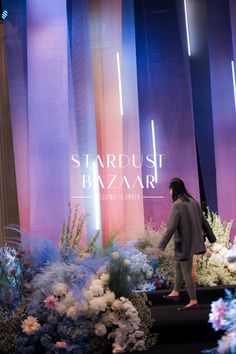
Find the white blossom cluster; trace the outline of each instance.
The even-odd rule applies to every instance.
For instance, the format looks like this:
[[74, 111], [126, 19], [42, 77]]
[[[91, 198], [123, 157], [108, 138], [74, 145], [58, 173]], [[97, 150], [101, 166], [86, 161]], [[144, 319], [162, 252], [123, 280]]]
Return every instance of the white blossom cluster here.
[[[199, 285], [208, 286], [215, 286], [220, 284], [229, 285], [234, 285], [236, 282], [236, 263], [229, 261], [228, 255], [230, 244], [229, 242], [231, 226], [232, 226], [232, 221], [228, 222], [226, 221], [222, 223], [221, 218], [216, 214], [212, 212], [212, 220], [210, 214], [208, 212], [208, 221], [215, 235], [217, 240], [215, 243], [211, 244], [207, 241], [206, 243], [207, 251], [203, 256], [195, 256], [195, 262], [196, 280]], [[236, 237], [234, 240], [234, 247], [236, 247]]]
[[112, 349], [113, 347], [113, 353], [121, 353], [126, 351], [141, 350], [145, 349], [144, 332], [139, 329], [141, 322], [137, 310], [129, 300], [126, 297], [116, 298], [114, 293], [108, 290], [107, 286], [109, 279], [109, 274], [103, 271], [98, 272], [97, 276], [93, 278], [89, 287], [84, 290], [84, 302], [80, 314], [85, 316], [87, 318], [93, 318], [95, 315], [99, 317], [99, 321], [94, 325], [95, 333], [98, 337], [103, 337], [107, 335], [107, 339], [113, 339]]
[[226, 332], [218, 342], [218, 346], [215, 351], [220, 354], [236, 353], [236, 298], [231, 294], [229, 298], [223, 299], [221, 298], [216, 301], [212, 302], [211, 307], [211, 312], [209, 316], [209, 322], [212, 323], [213, 328], [217, 331], [220, 330], [225, 330]]

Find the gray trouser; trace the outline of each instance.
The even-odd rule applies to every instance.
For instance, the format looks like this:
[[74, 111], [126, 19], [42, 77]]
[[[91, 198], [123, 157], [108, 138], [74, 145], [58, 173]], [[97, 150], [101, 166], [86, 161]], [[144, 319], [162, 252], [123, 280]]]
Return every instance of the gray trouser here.
[[195, 282], [192, 275], [192, 269], [193, 257], [189, 257], [191, 258], [181, 261], [176, 261], [175, 264], [175, 279], [174, 290], [178, 292], [184, 279], [190, 300], [196, 300], [196, 289]]

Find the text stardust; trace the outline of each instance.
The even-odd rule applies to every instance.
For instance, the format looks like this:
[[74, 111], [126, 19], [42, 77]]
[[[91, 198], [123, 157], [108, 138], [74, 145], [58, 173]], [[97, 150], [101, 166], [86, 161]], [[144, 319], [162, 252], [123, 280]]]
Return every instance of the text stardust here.
[[84, 154], [80, 155], [76, 154], [72, 154], [71, 159], [73, 168], [78, 168], [82, 166], [88, 169], [95, 160], [100, 168], [124, 168], [128, 167], [139, 168], [145, 166], [148, 168], [153, 168], [155, 167], [162, 168], [164, 154], [158, 154], [154, 157], [151, 153], [144, 156], [142, 155], [137, 157], [133, 154], [129, 156], [125, 154], [117, 154], [119, 155], [111, 154], [106, 154], [103, 158], [98, 154], [94, 159], [92, 154]]

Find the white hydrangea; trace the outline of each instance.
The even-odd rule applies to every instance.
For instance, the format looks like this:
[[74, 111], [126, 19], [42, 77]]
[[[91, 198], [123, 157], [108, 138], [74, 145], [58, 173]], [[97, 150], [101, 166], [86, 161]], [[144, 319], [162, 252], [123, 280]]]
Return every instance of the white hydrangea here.
[[202, 256], [198, 256], [195, 258], [196, 280], [199, 285], [208, 286], [216, 286], [220, 284], [229, 285], [235, 284], [236, 274], [236, 266], [232, 263], [230, 264], [227, 259], [227, 254], [228, 254], [230, 230], [232, 225], [232, 221], [222, 223], [220, 217], [216, 214], [212, 212], [212, 220], [209, 212], [208, 214], [208, 221], [213, 230], [217, 240], [215, 243], [211, 244], [208, 242], [206, 243], [207, 249], [207, 253]]
[[97, 314], [106, 310], [107, 306], [104, 296], [100, 296], [102, 297], [96, 297], [92, 298], [89, 302], [89, 306], [92, 313]]
[[104, 324], [100, 322], [99, 322], [95, 324], [95, 334], [100, 337], [104, 336], [107, 332], [107, 330]]
[[52, 291], [55, 296], [64, 296], [68, 291], [68, 286], [64, 283], [56, 283], [52, 285]]

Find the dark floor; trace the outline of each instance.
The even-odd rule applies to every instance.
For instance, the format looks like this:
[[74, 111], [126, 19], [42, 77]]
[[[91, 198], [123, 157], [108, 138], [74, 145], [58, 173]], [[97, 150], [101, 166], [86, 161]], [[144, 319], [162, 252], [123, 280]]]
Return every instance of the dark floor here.
[[138, 352], [134, 352], [132, 353], [147, 354], [198, 354], [202, 352], [202, 350], [206, 349], [210, 349], [215, 347], [215, 343], [209, 342], [201, 342], [203, 343], [195, 342], [197, 343], [194, 342], [190, 343], [184, 343], [166, 344], [162, 344], [156, 345], [146, 351]]
[[[205, 349], [211, 349], [217, 346], [217, 341], [222, 336], [222, 332], [215, 332], [212, 328], [211, 324], [208, 323], [211, 302], [221, 297], [224, 297], [224, 287], [204, 288], [199, 288], [197, 291], [199, 303], [200, 305], [198, 309], [184, 311], [177, 309], [182, 305], [188, 302], [187, 294], [185, 290], [181, 290], [181, 303], [177, 304], [165, 301], [162, 296], [168, 292], [164, 291], [159, 291], [148, 294], [149, 298], [152, 302], [152, 312], [155, 323], [153, 330], [158, 333], [158, 341], [156, 345], [146, 351], [139, 352], [135, 352], [135, 354], [139, 353], [154, 354], [199, 354]], [[235, 285], [227, 288], [235, 289]]]

